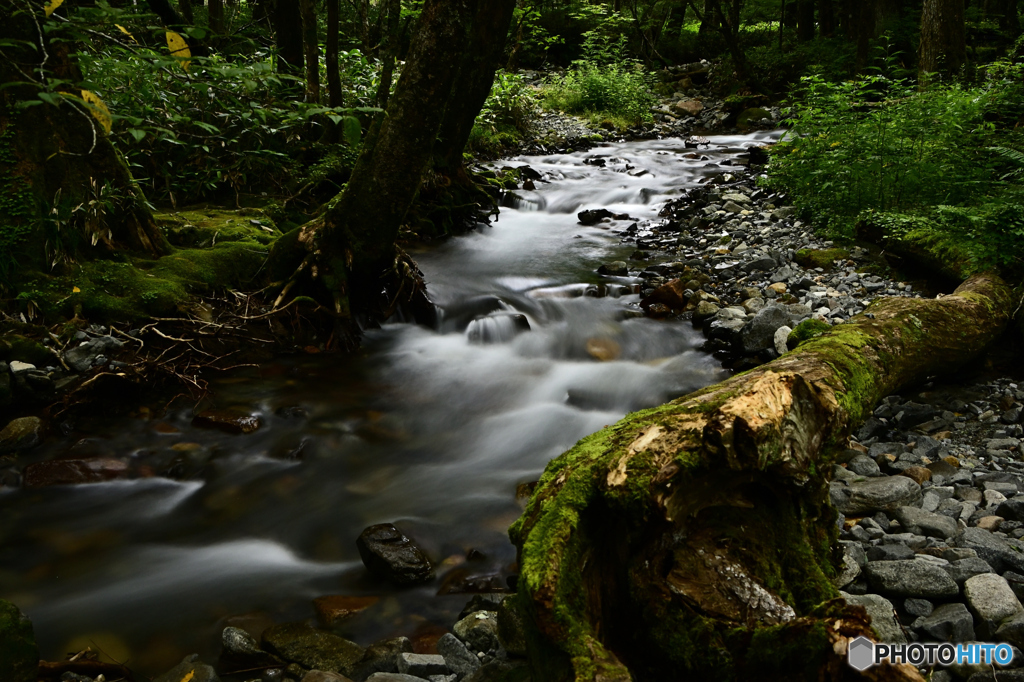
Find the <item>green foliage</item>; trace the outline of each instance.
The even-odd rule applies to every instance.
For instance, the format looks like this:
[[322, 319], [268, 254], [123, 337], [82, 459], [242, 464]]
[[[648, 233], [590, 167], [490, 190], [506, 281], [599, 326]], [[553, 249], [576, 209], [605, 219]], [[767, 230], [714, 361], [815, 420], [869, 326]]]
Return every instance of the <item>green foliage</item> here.
[[467, 145], [469, 152], [485, 156], [497, 156], [516, 145], [529, 129], [537, 108], [534, 91], [523, 79], [520, 75], [501, 70], [496, 73], [490, 94], [476, 120]]
[[18, 133], [13, 125], [9, 122], [0, 135], [0, 287], [7, 286], [18, 260], [21, 248], [32, 234], [32, 221], [38, 215], [29, 183], [17, 172], [17, 162], [12, 147], [12, 143]]

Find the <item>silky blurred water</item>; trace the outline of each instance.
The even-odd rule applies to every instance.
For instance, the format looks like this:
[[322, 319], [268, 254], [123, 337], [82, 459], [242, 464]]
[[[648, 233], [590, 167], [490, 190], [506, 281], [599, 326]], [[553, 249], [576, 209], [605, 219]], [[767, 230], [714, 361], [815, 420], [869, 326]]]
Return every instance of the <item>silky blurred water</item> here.
[[[577, 210], [603, 207], [638, 220], [654, 219], [662, 203], [703, 178], [729, 169], [714, 163], [767, 138], [769, 134], [713, 138], [706, 160], [688, 158], [680, 140], [625, 143], [572, 154], [516, 158], [503, 164], [529, 165], [551, 180], [519, 192], [493, 225], [414, 254], [443, 313], [439, 330], [394, 322], [367, 334], [363, 350], [354, 356], [314, 355], [283, 359], [214, 379], [215, 405], [259, 415], [264, 425], [252, 435], [234, 436], [192, 427], [193, 406], [176, 401], [165, 415], [80, 423], [68, 438], [48, 443], [34, 458], [101, 455], [123, 459], [154, 476], [99, 484], [0, 491], [0, 596], [14, 601], [32, 618], [44, 657], [59, 660], [77, 636], [111, 649], [141, 673], [158, 674], [189, 652], [217, 656], [220, 627], [243, 614], [249, 624], [313, 617], [311, 599], [324, 594], [381, 594], [381, 601], [341, 630], [363, 644], [389, 634], [418, 635], [451, 623], [470, 595], [437, 595], [466, 583], [503, 585], [516, 559], [505, 530], [522, 510], [515, 498], [517, 484], [537, 480], [547, 462], [584, 436], [634, 410], [655, 405], [724, 378], [713, 359], [696, 350], [702, 339], [689, 324], [638, 318], [633, 280], [596, 275], [599, 264], [628, 257], [634, 247], [619, 242], [631, 219], [584, 227], [576, 221]], [[365, 526], [389, 520], [417, 539], [439, 565], [437, 583], [410, 590], [394, 590], [365, 576], [354, 541]]]

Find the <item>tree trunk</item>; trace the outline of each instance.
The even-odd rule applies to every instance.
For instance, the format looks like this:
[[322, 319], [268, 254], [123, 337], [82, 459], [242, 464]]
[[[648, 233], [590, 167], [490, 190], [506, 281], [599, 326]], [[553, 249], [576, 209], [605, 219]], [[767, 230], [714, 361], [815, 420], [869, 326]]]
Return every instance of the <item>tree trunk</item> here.
[[381, 75], [376, 96], [377, 106], [382, 109], [386, 109], [389, 100], [395, 65], [399, 49], [401, 4], [400, 0], [387, 0], [381, 10], [386, 13], [386, 27], [380, 53], [382, 64]]
[[314, 0], [299, 0], [299, 12], [301, 16], [303, 49], [305, 66], [305, 101], [309, 103], [320, 103], [319, 44]]
[[1002, 4], [1002, 13], [1000, 17], [1000, 30], [1010, 33], [1014, 38], [1021, 30], [1017, 5], [1017, 0], [1004, 0]]
[[459, 86], [454, 90], [446, 108], [434, 150], [435, 167], [448, 176], [457, 175], [463, 168], [463, 153], [477, 116], [480, 112], [492, 88], [495, 73], [502, 63], [506, 39], [515, 7], [515, 0], [493, 0], [478, 3], [469, 38], [469, 44], [463, 54], [458, 77]]
[[208, 0], [208, 21], [210, 29], [213, 33], [219, 35], [223, 34], [225, 30], [224, 15], [224, 7], [223, 0]]
[[966, 59], [966, 45], [964, 7], [964, 0], [924, 0], [922, 11], [919, 68], [919, 73], [923, 75], [933, 73], [948, 78], [958, 74]]
[[192, 0], [179, 0], [178, 4], [181, 15], [186, 22], [191, 25], [194, 24], [194, 17]]
[[278, 54], [277, 70], [282, 73], [296, 75], [302, 73], [304, 64], [302, 24], [300, 15], [295, 4], [284, 0], [279, 0], [276, 4], [274, 11], [274, 25]]
[[814, 0], [798, 0], [797, 4], [798, 40], [804, 42], [813, 40], [816, 32], [814, 5]]
[[833, 0], [818, 0], [817, 6], [819, 25], [819, 35], [822, 37], [832, 37], [835, 33], [835, 17]]
[[[78, 257], [121, 250], [160, 254], [169, 248], [127, 166], [73, 84], [81, 81], [80, 72], [70, 56], [77, 46], [69, 42], [39, 42], [45, 19], [39, 6], [0, 0], [0, 39], [12, 42], [0, 63], [0, 197], [0, 285], [19, 270], [48, 270], [65, 257]], [[39, 99], [50, 76], [64, 81], [56, 104], [43, 103], [21, 108], [24, 103]]]
[[894, 298], [877, 301], [863, 314], [768, 364], [662, 406], [633, 414], [582, 441], [549, 464], [524, 512], [509, 533], [519, 552], [518, 605], [526, 617], [532, 678], [535, 682], [645, 679], [734, 680], [923, 680], [911, 665], [872, 668], [861, 676], [846, 664], [845, 651], [851, 637], [872, 636], [864, 610], [843, 603], [831, 581], [838, 567], [836, 512], [831, 505], [828, 480], [835, 454], [844, 448], [851, 430], [883, 396], [968, 361], [1002, 334], [1013, 308], [1010, 290], [995, 276], [978, 276], [964, 283], [953, 295], [933, 300]]
[[328, 90], [328, 102], [330, 107], [341, 107], [344, 100], [340, 76], [339, 65], [339, 0], [326, 0], [327, 10], [327, 23], [326, 27], [327, 33], [325, 45], [325, 56]]
[[867, 67], [870, 57], [870, 40], [874, 37], [873, 33], [875, 16], [874, 7], [876, 0], [864, 0], [854, 3], [854, 21], [856, 33], [856, 60], [857, 70], [861, 71]]

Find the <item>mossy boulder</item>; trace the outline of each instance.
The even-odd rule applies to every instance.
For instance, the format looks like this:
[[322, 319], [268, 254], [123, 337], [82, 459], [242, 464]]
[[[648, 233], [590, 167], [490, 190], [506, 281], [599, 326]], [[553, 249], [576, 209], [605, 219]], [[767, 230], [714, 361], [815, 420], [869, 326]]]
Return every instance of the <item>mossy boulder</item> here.
[[37, 678], [39, 655], [31, 622], [19, 608], [10, 602], [0, 599], [0, 679], [10, 682], [34, 682]]
[[18, 334], [7, 334], [0, 338], [0, 361], [19, 361], [41, 366], [54, 363], [54, 356], [47, 347], [34, 340]]
[[737, 126], [741, 128], [746, 128], [766, 118], [772, 120], [771, 112], [762, 108], [749, 108], [742, 111], [737, 118]]
[[822, 321], [813, 319], [808, 319], [800, 323], [791, 332], [787, 338], [787, 348], [791, 351], [802, 343], [825, 333], [831, 329], [830, 325]]
[[264, 212], [258, 209], [247, 208], [236, 211], [213, 208], [198, 208], [173, 213], [157, 214], [155, 218], [171, 244], [184, 248], [200, 248], [213, 246], [218, 243], [252, 241], [266, 246], [270, 244], [281, 234], [272, 218]]
[[846, 260], [849, 256], [849, 252], [843, 249], [835, 248], [818, 250], [812, 249], [804, 249], [797, 251], [795, 260], [800, 265], [807, 268], [817, 268], [830, 269], [836, 260]]

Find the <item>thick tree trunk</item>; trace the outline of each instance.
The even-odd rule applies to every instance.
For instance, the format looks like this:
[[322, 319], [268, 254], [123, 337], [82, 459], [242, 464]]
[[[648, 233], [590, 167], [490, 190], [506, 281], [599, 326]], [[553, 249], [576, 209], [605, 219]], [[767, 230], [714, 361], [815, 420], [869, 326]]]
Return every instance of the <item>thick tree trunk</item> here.
[[225, 28], [224, 17], [224, 7], [223, 0], [208, 0], [208, 18], [209, 26], [212, 32], [219, 35], [224, 33]]
[[966, 48], [964, 0], [924, 0], [922, 11], [919, 68], [920, 75], [934, 73], [947, 78], [956, 75], [966, 60]]
[[863, 314], [766, 365], [660, 407], [636, 413], [587, 438], [549, 464], [524, 513], [509, 532], [520, 553], [517, 604], [527, 616], [532, 680], [691, 680], [922, 680], [913, 666], [871, 668], [862, 677], [846, 664], [845, 651], [851, 637], [871, 634], [864, 612], [841, 601], [830, 579], [838, 568], [836, 513], [829, 500], [827, 476], [850, 431], [887, 394], [968, 361], [1003, 333], [1013, 308], [1009, 290], [997, 277], [981, 276], [967, 281], [951, 296], [933, 300], [894, 298], [876, 302]]
[[[5, 49], [5, 59], [0, 60], [0, 179], [0, 245], [0, 275], [11, 276], [11, 270], [48, 269], [65, 257], [87, 256], [93, 251], [129, 250], [154, 254], [164, 253], [169, 248], [125, 162], [112, 145], [103, 128], [81, 98], [82, 91], [72, 86], [82, 78], [70, 55], [76, 46], [68, 42], [38, 43], [45, 19], [39, 6], [0, 0], [0, 39], [17, 43]], [[38, 99], [50, 76], [63, 80], [59, 104], [43, 103], [23, 108], [21, 104]], [[86, 209], [94, 199], [98, 209]], [[48, 235], [47, 226], [57, 232]]]
[[179, 0], [178, 4], [181, 14], [181, 15], [188, 24], [194, 24], [194, 16], [192, 0]]
[[835, 21], [834, 4], [833, 0], [817, 0], [817, 6], [819, 25], [819, 35], [823, 37], [832, 37], [835, 33]]
[[1002, 13], [1000, 17], [1000, 30], [1010, 33], [1012, 37], [1019, 33], [1021, 28], [1019, 18], [1017, 4], [1017, 0], [1003, 0], [1002, 5]]
[[814, 0], [798, 0], [797, 5], [798, 37], [799, 41], [808, 41], [813, 40], [816, 32], [814, 4]]
[[296, 75], [302, 73], [304, 64], [303, 53], [302, 22], [298, 9], [294, 3], [283, 0], [277, 0], [274, 10], [274, 27], [278, 53], [278, 61], [277, 68], [279, 72]]
[[478, 3], [470, 34], [469, 42], [461, 61], [457, 86], [448, 102], [434, 149], [435, 167], [447, 175], [454, 175], [461, 171], [463, 164], [462, 156], [477, 116], [480, 112], [492, 88], [495, 73], [501, 64], [508, 32], [515, 6], [515, 0], [493, 0]]
[[305, 66], [305, 101], [309, 103], [320, 103], [319, 45], [316, 14], [314, 0], [299, 0], [299, 12], [301, 17], [303, 50]]

